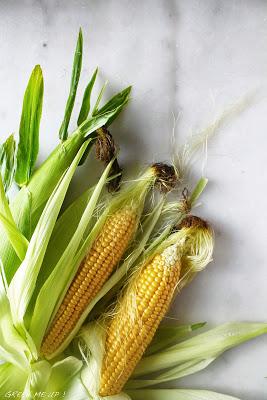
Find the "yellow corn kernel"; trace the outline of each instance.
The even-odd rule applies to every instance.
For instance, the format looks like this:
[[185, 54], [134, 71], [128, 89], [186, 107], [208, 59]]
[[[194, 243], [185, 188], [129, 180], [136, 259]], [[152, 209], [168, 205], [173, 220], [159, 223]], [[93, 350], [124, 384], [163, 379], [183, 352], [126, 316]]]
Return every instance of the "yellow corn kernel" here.
[[101, 372], [99, 396], [111, 396], [119, 393], [129, 378], [153, 337], [162, 319], [166, 313], [169, 307], [179, 280], [181, 268], [180, 260], [176, 244], [165, 249], [161, 254], [155, 256], [149, 263], [144, 265], [139, 272], [133, 275], [129, 285], [120, 301], [108, 326], [105, 344], [105, 350]]
[[44, 339], [41, 348], [41, 352], [45, 355], [49, 355], [55, 352], [68, 336], [73, 329], [88, 305], [100, 290], [111, 274], [123, 255], [136, 229], [137, 216], [135, 211], [130, 207], [124, 207], [109, 217], [104, 225], [100, 234], [94, 242], [89, 252], [84, 259], [62, 302]]

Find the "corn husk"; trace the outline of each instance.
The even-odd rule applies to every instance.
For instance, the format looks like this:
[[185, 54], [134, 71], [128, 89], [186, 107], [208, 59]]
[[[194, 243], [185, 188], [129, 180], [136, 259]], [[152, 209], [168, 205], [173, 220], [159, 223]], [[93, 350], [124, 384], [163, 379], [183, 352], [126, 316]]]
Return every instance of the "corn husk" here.
[[[20, 392], [22, 393], [25, 387], [25, 384], [27, 380], [27, 373], [15, 365], [11, 363], [5, 363], [0, 365], [0, 394], [2, 398], [5, 398], [6, 394], [10, 393], [11, 392]], [[13, 378], [16, 377], [16, 379]]]
[[155, 354], [149, 356], [145, 356], [141, 361], [134, 372], [133, 377], [137, 377], [144, 376], [148, 374], [164, 370], [166, 371], [154, 377], [154, 379], [148, 381], [144, 380], [135, 380], [129, 381], [128, 385], [135, 388], [149, 386], [177, 379], [199, 371], [205, 368], [224, 352], [251, 339], [263, 334], [267, 333], [267, 324], [261, 323], [247, 323], [230, 323], [222, 325], [177, 344]]
[[147, 356], [160, 351], [166, 348], [172, 344], [180, 342], [184, 339], [190, 336], [195, 331], [204, 327], [206, 323], [202, 321], [202, 323], [191, 324], [181, 325], [166, 325], [165, 323], [161, 325], [156, 333], [154, 338], [150, 345], [145, 354]]
[[129, 394], [132, 400], [166, 400], [164, 399], [173, 400], [240, 400], [238, 398], [222, 394], [204, 390], [177, 389], [155, 389], [153, 390], [140, 390], [130, 391]]
[[[267, 333], [267, 324], [259, 323], [242, 323], [231, 323], [219, 326], [204, 333], [195, 336], [165, 350], [157, 352], [153, 355], [149, 356], [145, 355], [138, 365], [133, 375], [140, 377], [153, 373], [153, 379], [130, 379], [125, 387], [125, 391], [133, 400], [152, 395], [151, 399], [160, 399], [167, 395], [177, 398], [200, 399], [217, 399], [217, 396], [222, 399], [236, 399], [230, 396], [223, 395], [208, 391], [173, 389], [165, 391], [162, 389], [142, 389], [146, 387], [157, 385], [170, 381], [178, 379], [197, 372], [207, 367], [217, 358], [226, 351], [256, 337]], [[100, 373], [104, 350], [105, 329], [103, 325], [93, 323], [83, 330], [80, 348], [81, 352], [86, 360], [87, 366], [84, 367], [81, 374], [81, 381], [86, 388], [93, 399], [113, 399], [113, 396], [103, 397], [98, 396], [98, 377]], [[162, 370], [166, 371], [157, 375]]]
[[6, 140], [1, 146], [0, 144], [0, 170], [2, 179], [4, 186], [5, 192], [8, 193], [13, 181], [16, 168], [16, 143], [14, 137], [12, 133]]

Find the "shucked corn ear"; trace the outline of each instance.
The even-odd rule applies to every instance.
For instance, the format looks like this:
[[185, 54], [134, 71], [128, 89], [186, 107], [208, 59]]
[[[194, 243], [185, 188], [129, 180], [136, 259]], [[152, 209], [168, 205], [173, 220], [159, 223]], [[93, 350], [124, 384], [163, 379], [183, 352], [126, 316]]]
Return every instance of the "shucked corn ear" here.
[[180, 230], [174, 233], [155, 250], [151, 256], [138, 267], [131, 277], [127, 287], [115, 308], [113, 316], [105, 323], [107, 327], [105, 338], [104, 352], [99, 373], [99, 379], [98, 396], [110, 396], [120, 393], [152, 339], [160, 323], [167, 311], [177, 289], [191, 279], [196, 272], [204, 268], [211, 259], [212, 249], [212, 232], [209, 226], [200, 219], [196, 218], [186, 219]]
[[173, 168], [162, 164], [155, 164], [141, 177], [139, 182], [131, 184], [129, 188], [115, 197], [111, 206], [104, 215], [103, 222], [96, 238], [92, 244], [80, 265], [78, 270], [66, 293], [64, 298], [58, 309], [42, 342], [41, 351], [45, 356], [49, 357], [54, 354], [73, 330], [90, 303], [101, 289], [104, 284], [112, 273], [125, 252], [135, 233], [138, 225], [144, 204], [144, 201], [149, 188], [156, 180], [162, 187], [172, 189], [175, 179], [175, 172]]

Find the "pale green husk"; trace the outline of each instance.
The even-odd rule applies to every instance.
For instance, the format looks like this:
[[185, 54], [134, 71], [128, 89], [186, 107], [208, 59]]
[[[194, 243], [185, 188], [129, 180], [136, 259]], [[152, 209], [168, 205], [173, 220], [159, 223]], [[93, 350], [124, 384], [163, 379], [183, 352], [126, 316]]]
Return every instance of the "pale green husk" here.
[[160, 389], [148, 390], [135, 390], [127, 392], [130, 396], [132, 400], [240, 400], [238, 398], [222, 394], [204, 390], [177, 389]]
[[135, 380], [129, 381], [128, 386], [136, 388], [149, 386], [164, 382], [171, 381], [196, 372], [206, 367], [225, 351], [242, 343], [263, 334], [267, 333], [267, 324], [261, 323], [247, 323], [230, 323], [222, 325], [177, 344], [155, 354], [143, 358], [138, 365], [133, 375], [135, 377], [140, 377], [148, 374], [165, 370], [164, 372], [156, 376], [151, 380]]

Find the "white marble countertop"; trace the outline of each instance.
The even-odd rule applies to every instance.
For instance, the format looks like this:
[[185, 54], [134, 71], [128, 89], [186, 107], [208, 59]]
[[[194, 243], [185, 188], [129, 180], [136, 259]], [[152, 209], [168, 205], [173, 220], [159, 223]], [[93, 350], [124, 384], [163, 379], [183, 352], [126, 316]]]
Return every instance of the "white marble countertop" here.
[[[177, 299], [172, 315], [184, 322], [208, 321], [211, 326], [231, 320], [263, 321], [267, 319], [267, 235], [266, 231], [267, 213], [266, 203], [267, 187], [267, 100], [267, 2], [263, 0], [166, 0], [129, 1], [79, 0], [62, 1], [44, 0], [1, 0], [0, 5], [0, 88], [0, 116], [2, 137], [18, 129], [23, 92], [33, 65], [40, 62], [44, 72], [45, 86], [44, 110], [41, 128], [41, 150], [40, 159], [44, 159], [58, 141], [57, 134], [61, 121], [68, 91], [73, 51], [79, 26], [83, 28], [85, 45], [84, 66], [79, 93], [79, 100], [89, 76], [97, 64], [101, 68], [99, 87], [107, 78], [110, 82], [106, 96], [129, 84], [133, 84], [132, 100], [126, 112], [113, 126], [112, 131], [121, 144], [122, 158], [126, 166], [138, 160], [148, 162], [159, 159], [168, 160], [172, 154], [171, 137], [173, 125], [173, 114], [179, 117], [176, 127], [176, 135], [178, 139], [204, 128], [230, 104], [234, 103], [250, 91], [257, 90], [257, 98], [241, 113], [227, 121], [209, 147], [207, 164], [203, 173], [211, 180], [203, 199], [203, 206], [199, 211], [213, 224], [216, 234], [216, 246], [213, 264], [192, 283]], [[263, 400], [267, 394], [267, 337], [262, 337], [226, 353], [205, 371], [178, 382], [181, 387], [206, 388], [234, 395], [244, 400]], [[78, 194], [90, 179], [87, 164], [76, 178], [72, 188]], [[196, 164], [192, 170], [195, 177], [201, 176], [202, 168]]]

